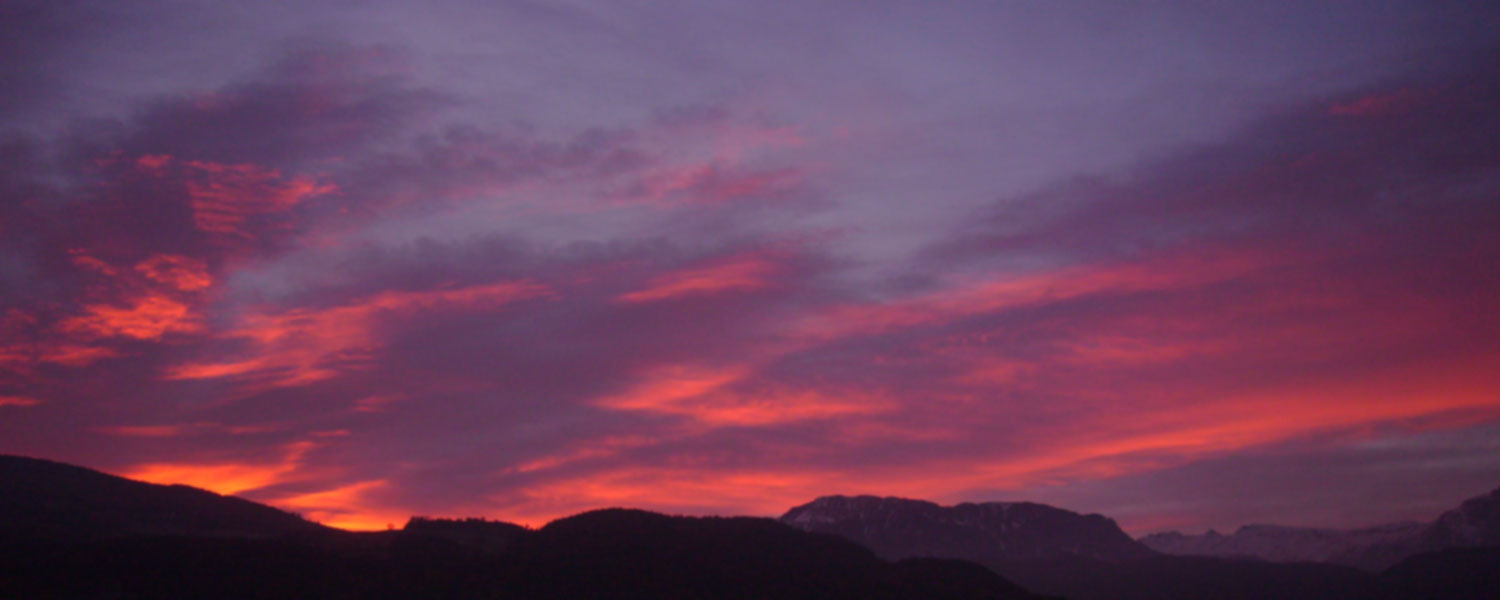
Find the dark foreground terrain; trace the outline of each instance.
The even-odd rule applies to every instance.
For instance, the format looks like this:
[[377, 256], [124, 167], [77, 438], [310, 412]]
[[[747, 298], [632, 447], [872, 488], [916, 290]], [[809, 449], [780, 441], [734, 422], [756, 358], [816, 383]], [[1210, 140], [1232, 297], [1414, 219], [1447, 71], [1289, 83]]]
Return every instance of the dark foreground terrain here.
[[536, 531], [500, 522], [414, 519], [401, 531], [356, 533], [322, 527], [276, 509], [183, 486], [156, 486], [48, 461], [0, 455], [0, 598], [601, 598], [876, 598], [1028, 599], [1037, 597], [978, 565], [958, 560], [918, 559], [889, 562], [851, 541], [834, 536], [805, 532], [767, 518], [689, 518], [620, 509], [594, 511], [555, 521]]
[[886, 562], [845, 540], [801, 532], [763, 518], [692, 519], [619, 509], [582, 514], [506, 540], [484, 540], [492, 549], [419, 530], [376, 533], [333, 532], [264, 539], [169, 536], [141, 536], [66, 543], [12, 540], [4, 543], [0, 560], [0, 598], [828, 598], [1037, 598], [980, 566], [963, 561], [926, 559]]
[[[1161, 555], [1135, 547], [1115, 533], [1112, 521], [1031, 506], [960, 508], [1005, 516], [1010, 535], [994, 520], [951, 521], [942, 507], [908, 501], [880, 501], [876, 513], [840, 500], [837, 513], [800, 511], [804, 528], [770, 519], [741, 517], [675, 517], [635, 510], [605, 509], [561, 519], [535, 530], [500, 522], [414, 518], [400, 531], [357, 533], [324, 527], [273, 508], [188, 487], [145, 484], [50, 461], [0, 455], [0, 598], [577, 598], [781, 598], [1122, 599], [1500, 599], [1500, 548], [1458, 548], [1416, 555], [1378, 574], [1331, 564], [1280, 564], [1249, 560]], [[860, 529], [868, 539], [803, 530], [816, 522], [842, 532], [847, 521], [879, 515], [890, 530]]]

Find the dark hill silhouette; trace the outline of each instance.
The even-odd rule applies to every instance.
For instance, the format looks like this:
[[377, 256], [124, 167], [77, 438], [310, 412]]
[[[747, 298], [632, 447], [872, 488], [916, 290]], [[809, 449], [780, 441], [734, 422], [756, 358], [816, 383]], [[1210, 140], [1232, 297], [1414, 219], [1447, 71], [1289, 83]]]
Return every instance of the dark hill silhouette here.
[[[1021, 599], [1038, 597], [1019, 586], [1077, 600], [1105, 599], [1250, 598], [1382, 600], [1500, 598], [1500, 548], [1461, 549], [1416, 555], [1379, 575], [1339, 566], [1153, 555], [1106, 558], [1055, 549], [1086, 548], [1097, 554], [1093, 533], [1119, 531], [1110, 520], [1019, 502], [1001, 510], [954, 507], [963, 518], [915, 527], [897, 522], [907, 512], [884, 506], [887, 528], [939, 550], [934, 540], [967, 540], [970, 533], [950, 527], [974, 527], [1009, 534], [1061, 521], [1062, 541], [1002, 539], [1007, 554], [982, 556], [978, 562], [921, 556], [890, 545], [884, 550], [896, 563], [843, 536], [805, 531], [774, 519], [742, 517], [679, 517], [626, 509], [598, 510], [558, 520], [537, 530], [495, 521], [414, 518], [400, 531], [357, 533], [316, 526], [275, 509], [182, 486], [145, 484], [48, 461], [0, 456], [0, 525], [0, 598], [450, 598], [454, 599], [727, 598]], [[1493, 513], [1489, 501], [1466, 503], [1447, 526], [1467, 541], [1482, 540]], [[819, 522], [828, 512], [794, 512], [792, 522]], [[903, 501], [891, 505], [931, 512], [931, 503]], [[993, 524], [994, 512], [1004, 516], [1003, 527]], [[924, 531], [942, 534], [921, 542]]]
[[931, 502], [891, 497], [857, 496], [826, 496], [789, 510], [780, 520], [805, 530], [838, 535], [856, 541], [886, 558], [929, 557], [955, 558], [969, 560], [1058, 558], [1076, 556], [1114, 560], [1151, 557], [1156, 553], [1125, 534], [1114, 521], [1098, 514], [1085, 515], [1036, 503], [967, 503], [946, 507]]
[[1386, 598], [1500, 598], [1500, 547], [1458, 548], [1417, 555], [1406, 559], [1381, 574], [1380, 578]]
[[326, 528], [289, 513], [242, 499], [181, 485], [158, 485], [131, 480], [76, 466], [46, 460], [0, 454], [0, 537], [95, 538], [142, 534], [177, 534], [207, 536], [264, 537], [313, 532]]
[[1352, 600], [1370, 598], [1381, 588], [1373, 575], [1351, 567], [1310, 563], [1282, 563], [1203, 557], [1158, 556], [1146, 559], [1107, 561], [1078, 557], [1044, 560], [989, 560], [982, 563], [997, 573], [1033, 590], [1065, 597], [1071, 600], [1186, 600], [1208, 598], [1219, 600]]
[[412, 517], [401, 531], [408, 534], [402, 538], [421, 536], [440, 539], [492, 553], [502, 553], [512, 549], [522, 538], [531, 532], [527, 528], [511, 523], [474, 518], [462, 519], [452, 519]]
[[0, 540], [0, 598], [451, 598], [455, 599], [722, 598], [871, 598], [876, 599], [937, 598], [1001, 600], [1039, 598], [978, 565], [956, 561], [915, 560], [891, 563], [840, 537], [805, 532], [766, 518], [678, 517], [625, 509], [595, 511], [561, 519], [535, 531], [503, 522], [414, 518], [400, 531], [357, 533], [321, 527], [272, 508], [187, 487], [145, 484], [55, 462], [0, 456], [0, 517], [7, 536]]
[[570, 598], [1031, 598], [1035, 596], [993, 574], [980, 575], [971, 569], [965, 577], [949, 581], [941, 574], [961, 571], [951, 565], [918, 563], [891, 565], [855, 543], [833, 536], [807, 533], [766, 518], [736, 517], [673, 517], [637, 510], [606, 508], [554, 521], [523, 541], [517, 553], [520, 567], [530, 575], [527, 584]]
[[1500, 487], [1489, 493], [1465, 500], [1459, 507], [1442, 513], [1423, 536], [1423, 543], [1430, 548], [1454, 548], [1484, 546], [1500, 546]]

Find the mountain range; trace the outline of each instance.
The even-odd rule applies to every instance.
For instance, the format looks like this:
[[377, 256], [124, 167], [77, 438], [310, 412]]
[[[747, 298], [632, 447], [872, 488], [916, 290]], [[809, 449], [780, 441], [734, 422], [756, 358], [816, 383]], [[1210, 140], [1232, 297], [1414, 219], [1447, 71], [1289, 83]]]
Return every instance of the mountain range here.
[[147, 484], [57, 462], [0, 455], [0, 598], [443, 598], [590, 599], [787, 598], [1035, 600], [1042, 598], [971, 562], [925, 558], [887, 562], [854, 542], [835, 536], [806, 532], [765, 517], [679, 517], [625, 509], [603, 509], [560, 519], [536, 530], [495, 521], [413, 518], [400, 531], [349, 532], [317, 525], [273, 508], [188, 487]]
[[1358, 529], [1335, 529], [1270, 525], [1247, 525], [1228, 535], [1211, 530], [1197, 535], [1166, 532], [1144, 536], [1139, 540], [1146, 546], [1163, 554], [1253, 558], [1274, 562], [1318, 562], [1348, 565], [1379, 572], [1413, 555], [1453, 548], [1500, 546], [1500, 488], [1487, 494], [1466, 500], [1459, 507], [1445, 512], [1429, 523], [1404, 522]]
[[931, 502], [891, 497], [857, 496], [826, 496], [789, 510], [779, 520], [802, 529], [849, 538], [888, 558], [919, 555], [944, 556], [974, 560], [989, 558], [1038, 559], [1075, 556], [1107, 560], [1126, 560], [1153, 556], [1155, 552], [1126, 535], [1113, 520], [1098, 514], [1084, 515], [1036, 503], [966, 503], [946, 508]]
[[[1500, 549], [1495, 548], [1500, 491], [1467, 501], [1431, 522], [1323, 535], [1281, 554], [1303, 562], [1276, 563], [1244, 555], [1174, 556], [1200, 536], [1130, 538], [1110, 519], [1026, 502], [944, 505], [918, 500], [864, 496], [826, 496], [789, 510], [780, 518], [671, 516], [630, 509], [602, 509], [560, 519], [537, 529], [482, 519], [412, 518], [400, 531], [351, 532], [325, 527], [271, 507], [184, 486], [166, 486], [133, 481], [62, 463], [0, 455], [0, 597], [7, 598], [873, 598], [1097, 599], [1250, 598], [1385, 600], [1500, 597]], [[1332, 562], [1360, 548], [1395, 548], [1406, 555], [1375, 573]], [[1219, 538], [1304, 539], [1285, 528], [1249, 527]], [[1182, 542], [1169, 553], [1153, 548], [1166, 540]]]
[[[1402, 524], [1352, 531], [1250, 525], [1232, 536], [1159, 534], [1134, 541], [1106, 516], [1080, 514], [1035, 503], [968, 503], [946, 507], [920, 500], [867, 496], [827, 496], [789, 510], [779, 520], [807, 531], [835, 534], [858, 542], [889, 560], [928, 556], [974, 561], [1032, 590], [1082, 600], [1193, 598], [1379, 598], [1500, 597], [1500, 538], [1495, 535], [1500, 523], [1500, 491], [1469, 500], [1430, 524]], [[1224, 539], [1262, 550], [1258, 553], [1210, 544]], [[1430, 587], [1439, 583], [1459, 586], [1445, 590]], [[1453, 561], [1435, 560], [1434, 556], [1451, 556]]]

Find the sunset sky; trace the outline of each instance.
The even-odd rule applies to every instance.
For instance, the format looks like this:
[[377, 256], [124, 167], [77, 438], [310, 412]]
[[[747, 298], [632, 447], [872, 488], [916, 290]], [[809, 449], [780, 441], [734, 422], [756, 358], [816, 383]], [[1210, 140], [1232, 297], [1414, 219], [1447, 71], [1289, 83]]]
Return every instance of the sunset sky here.
[[1115, 517], [1127, 531], [1230, 529], [1251, 521], [1340, 527], [1425, 518], [1500, 485], [1500, 11], [1496, 2], [714, 2], [268, 1], [248, 3], [19, 0], [0, 3], [0, 452], [60, 460], [150, 482], [183, 483], [261, 501], [338, 527], [383, 528], [414, 515], [481, 516], [533, 525], [590, 508], [625, 505], [672, 513], [772, 515], [826, 493], [894, 495], [942, 501], [1030, 500]]

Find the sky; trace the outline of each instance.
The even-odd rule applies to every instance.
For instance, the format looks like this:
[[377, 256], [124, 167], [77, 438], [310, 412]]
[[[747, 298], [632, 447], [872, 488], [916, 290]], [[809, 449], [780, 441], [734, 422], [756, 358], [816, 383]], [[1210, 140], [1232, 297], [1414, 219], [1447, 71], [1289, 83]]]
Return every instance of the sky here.
[[1491, 2], [522, 2], [9, 0], [0, 17], [0, 452], [54, 459], [156, 483], [182, 483], [271, 504], [337, 527], [383, 529], [412, 515], [484, 517], [534, 525], [588, 509], [623, 505], [677, 514], [775, 515], [824, 494], [877, 494], [952, 502], [1029, 500], [1114, 517], [1128, 532], [1230, 530], [1248, 522], [1347, 527], [1425, 518], [1500, 485], [1500, 12]]

